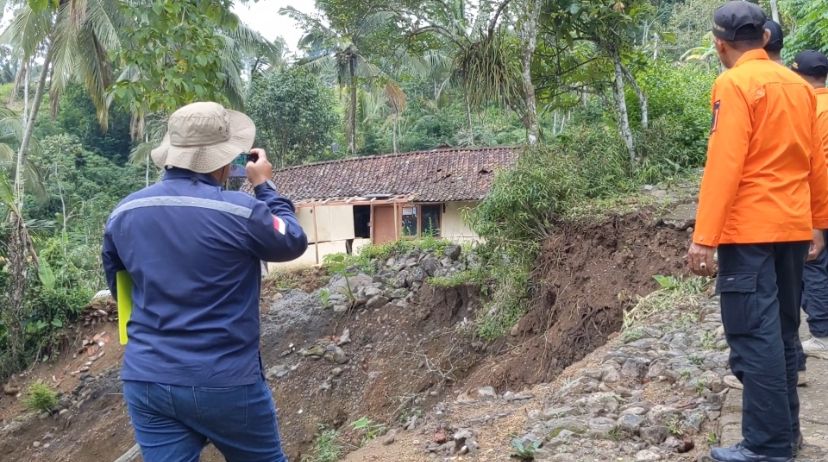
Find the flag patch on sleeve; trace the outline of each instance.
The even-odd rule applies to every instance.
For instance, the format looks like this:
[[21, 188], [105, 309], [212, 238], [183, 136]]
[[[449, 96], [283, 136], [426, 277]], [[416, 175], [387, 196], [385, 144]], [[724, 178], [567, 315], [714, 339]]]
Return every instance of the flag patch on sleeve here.
[[286, 234], [286, 223], [280, 218], [276, 216], [273, 216], [274, 220], [273, 224], [274, 228], [279, 234], [284, 235]]
[[711, 133], [716, 131], [718, 123], [718, 119], [720, 106], [720, 100], [719, 100], [714, 103], [713, 108], [712, 120], [711, 127]]

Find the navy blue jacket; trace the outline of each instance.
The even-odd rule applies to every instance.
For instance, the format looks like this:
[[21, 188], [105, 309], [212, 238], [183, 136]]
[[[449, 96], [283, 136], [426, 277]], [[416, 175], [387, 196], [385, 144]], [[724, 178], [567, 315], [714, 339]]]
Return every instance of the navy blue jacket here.
[[133, 280], [133, 310], [128, 326], [129, 341], [126, 347], [121, 375], [122, 379], [186, 386], [226, 387], [254, 383], [261, 378], [262, 368], [259, 353], [259, 304], [262, 261], [288, 261], [301, 256], [307, 248], [307, 239], [295, 216], [294, 205], [266, 183], [255, 188], [255, 198], [245, 193], [226, 191], [210, 176], [179, 169], [169, 169], [161, 182], [130, 195], [113, 211], [106, 225], [102, 256], [105, 273], [111, 293], [116, 295], [115, 274], [125, 268]]

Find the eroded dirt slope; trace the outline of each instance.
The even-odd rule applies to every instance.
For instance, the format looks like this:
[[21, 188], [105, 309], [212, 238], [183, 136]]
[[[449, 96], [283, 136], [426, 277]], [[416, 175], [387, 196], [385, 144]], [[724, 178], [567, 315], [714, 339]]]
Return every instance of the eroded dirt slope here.
[[[335, 283], [319, 289], [319, 284], [303, 281], [304, 290], [269, 291], [263, 300], [262, 339], [263, 361], [279, 407], [282, 437], [292, 461], [308, 453], [321, 426], [339, 429], [347, 450], [357, 449], [362, 435], [349, 430], [351, 422], [365, 416], [390, 428], [410, 424], [414, 428], [445, 409], [445, 402], [454, 402], [458, 396], [490, 385], [499, 394], [554, 380], [563, 370], [606, 342], [607, 338], [621, 326], [623, 309], [657, 287], [653, 275], [682, 273], [682, 257], [688, 237], [685, 226], [667, 227], [655, 212], [638, 212], [593, 223], [565, 225], [546, 242], [533, 274], [532, 308], [507, 337], [489, 345], [474, 338], [471, 323], [483, 305], [477, 287], [436, 288], [422, 282], [426, 272], [436, 264], [453, 270], [464, 265], [441, 255], [415, 254], [399, 256], [381, 265], [379, 274], [356, 283], [365, 299], [359, 308], [341, 310], [322, 307], [322, 300], [338, 289]], [[108, 462], [117, 458], [134, 443], [120, 393], [116, 363], [104, 368], [96, 366], [84, 379], [63, 388], [68, 398], [67, 412], [50, 416], [16, 416], [20, 404], [12, 398], [0, 402], [0, 460], [35, 461]], [[203, 461], [223, 460], [212, 450], [207, 450]], [[118, 358], [119, 350], [113, 341], [107, 357]], [[388, 449], [388, 456], [402, 457], [399, 447]]]

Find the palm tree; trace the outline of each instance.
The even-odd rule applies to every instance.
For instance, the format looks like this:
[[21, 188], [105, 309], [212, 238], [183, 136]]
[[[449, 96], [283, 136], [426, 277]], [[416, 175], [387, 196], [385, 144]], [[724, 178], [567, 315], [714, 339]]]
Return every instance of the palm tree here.
[[409, 27], [408, 37], [413, 40], [428, 36], [436, 45], [429, 49], [450, 57], [452, 79], [462, 88], [471, 143], [474, 143], [473, 132], [472, 107], [478, 108], [486, 103], [497, 102], [512, 106], [519, 105], [522, 84], [520, 63], [508, 58], [507, 43], [500, 25], [505, 12], [511, 1], [505, 0], [499, 2], [482, 2], [475, 16], [468, 15], [467, 0], [451, 0], [443, 2], [434, 2], [431, 9], [422, 14], [412, 11], [400, 11], [398, 19], [417, 18]]
[[770, 0], [770, 5], [772, 14], [772, 18], [775, 22], [779, 23], [780, 21], [779, 10], [777, 0]]
[[[18, 51], [21, 62], [28, 63], [40, 57], [42, 63], [33, 101], [25, 119], [22, 140], [18, 149], [18, 164], [22, 166], [26, 161], [33, 131], [49, 78], [53, 115], [57, 109], [60, 93], [71, 80], [81, 80], [97, 110], [99, 122], [105, 129], [108, 123], [108, 110], [112, 99], [109, 92], [114, 80], [109, 54], [120, 49], [123, 33], [129, 30], [132, 19], [124, 13], [122, 0], [61, 0], [56, 9], [38, 6], [40, 2], [17, 0], [10, 3], [16, 6], [15, 16], [0, 37], [0, 42], [9, 44]], [[241, 75], [244, 55], [256, 56], [271, 64], [279, 64], [283, 48], [264, 39], [261, 35], [240, 23], [237, 16], [226, 10], [222, 15], [221, 28], [222, 49], [220, 57], [224, 74], [228, 76], [223, 90], [232, 106], [240, 108], [243, 104], [245, 90]], [[15, 175], [15, 189], [18, 206], [22, 211], [23, 178]], [[145, 114], [133, 114], [134, 133], [142, 133]], [[136, 71], [128, 67], [119, 78], [140, 78]], [[132, 0], [129, 4], [150, 6], [149, 0]], [[28, 73], [28, 66], [23, 66], [23, 71]]]
[[[34, 128], [46, 89], [47, 79], [51, 76], [51, 98], [54, 112], [61, 91], [70, 80], [76, 78], [82, 81], [97, 109], [99, 119], [104, 127], [107, 123], [107, 112], [106, 90], [112, 80], [107, 53], [119, 46], [118, 30], [124, 25], [118, 2], [111, 0], [61, 0], [56, 8], [51, 7], [52, 3], [25, 2], [19, 0], [13, 3], [17, 8], [15, 16], [0, 37], [0, 42], [12, 45], [14, 49], [19, 50], [21, 62], [29, 63], [41, 56], [42, 62], [33, 101], [24, 121], [23, 132], [17, 154], [17, 166], [25, 166]], [[22, 213], [23, 203], [23, 168], [17, 168], [14, 184], [17, 207]], [[28, 66], [23, 67], [28, 73]]]
[[15, 160], [16, 155], [13, 146], [19, 142], [23, 133], [23, 127], [21, 119], [7, 109], [0, 109], [0, 211], [3, 215], [0, 224], [0, 235], [7, 236], [4, 243], [8, 262], [8, 271], [10, 279], [10, 286], [5, 303], [0, 303], [0, 321], [6, 326], [11, 360], [13, 368], [20, 364], [24, 353], [24, 301], [27, 284], [28, 271], [31, 263], [37, 268], [38, 259], [29, 232], [29, 224], [24, 219], [18, 206], [19, 201], [8, 179], [8, 173], [13, 172], [16, 178], [21, 177], [37, 191], [43, 191], [36, 169], [27, 164], [26, 172], [15, 172], [18, 166]]
[[280, 8], [280, 14], [287, 15], [299, 22], [306, 29], [306, 35], [299, 41], [299, 46], [308, 50], [308, 56], [298, 61], [297, 65], [334, 66], [338, 84], [348, 88], [348, 102], [346, 130], [348, 139], [348, 149], [352, 156], [356, 154], [357, 106], [358, 99], [357, 90], [360, 79], [370, 79], [384, 74], [379, 68], [370, 62], [362, 52], [360, 47], [379, 26], [391, 19], [391, 13], [385, 12], [372, 14], [363, 18], [350, 30], [337, 31], [325, 25], [318, 19], [299, 11], [292, 7]]

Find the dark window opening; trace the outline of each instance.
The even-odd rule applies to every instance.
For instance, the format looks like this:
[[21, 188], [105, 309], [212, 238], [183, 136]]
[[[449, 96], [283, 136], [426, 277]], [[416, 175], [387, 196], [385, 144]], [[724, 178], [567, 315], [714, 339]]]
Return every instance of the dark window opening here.
[[441, 216], [442, 206], [438, 204], [434, 205], [421, 205], [422, 235], [425, 236], [439, 237], [440, 235]]
[[354, 230], [354, 234], [356, 238], [371, 238], [370, 231], [371, 207], [366, 205], [366, 206], [353, 206]]
[[402, 226], [403, 236], [409, 237], [413, 237], [417, 236], [417, 207], [402, 207]]

